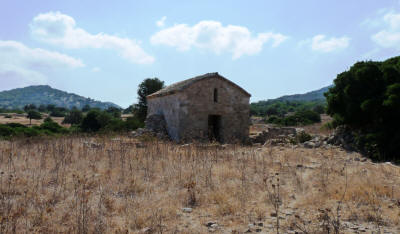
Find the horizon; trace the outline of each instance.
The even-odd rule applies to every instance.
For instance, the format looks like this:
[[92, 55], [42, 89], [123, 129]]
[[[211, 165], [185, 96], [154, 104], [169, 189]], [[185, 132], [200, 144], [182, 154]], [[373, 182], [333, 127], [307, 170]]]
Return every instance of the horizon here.
[[217, 72], [252, 94], [251, 102], [272, 99], [286, 95], [301, 94], [331, 85], [338, 74], [350, 68], [355, 62], [370, 60], [380, 61], [399, 55], [400, 45], [400, 0], [354, 2], [338, 1], [328, 3], [312, 0], [300, 3], [252, 1], [251, 3], [223, 1], [181, 2], [177, 1], [144, 3], [135, 1], [125, 1], [117, 5], [90, 0], [83, 3], [78, 1], [58, 2], [46, 1], [36, 2], [12, 1], [6, 0], [0, 9], [0, 91], [35, 85], [48, 85], [53, 88], [104, 102], [111, 102], [125, 108], [137, 101], [137, 87], [144, 79], [156, 77], [164, 81], [166, 86], [207, 72]]

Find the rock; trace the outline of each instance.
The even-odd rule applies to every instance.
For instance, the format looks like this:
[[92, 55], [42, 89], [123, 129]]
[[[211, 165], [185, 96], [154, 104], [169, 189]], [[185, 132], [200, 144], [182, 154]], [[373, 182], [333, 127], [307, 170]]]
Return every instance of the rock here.
[[217, 225], [218, 226], [217, 222], [213, 221], [209, 221], [205, 223], [205, 226], [210, 227], [212, 227], [212, 225]]
[[183, 210], [182, 211], [185, 213], [190, 213], [194, 210], [192, 208], [186, 207], [181, 209]]
[[303, 146], [306, 148], [315, 148], [316, 146], [317, 145], [313, 142], [309, 141], [305, 142], [304, 141]]
[[144, 228], [140, 231], [140, 233], [147, 234], [153, 233], [153, 229], [148, 227]]
[[[288, 143], [288, 139], [293, 138], [296, 136], [297, 132], [295, 128], [287, 127], [269, 127], [268, 129], [261, 132], [256, 135], [250, 136], [250, 139], [253, 144], [256, 143], [264, 144], [269, 140], [275, 139], [274, 140], [278, 139], [281, 141], [278, 143]], [[278, 142], [273, 142], [276, 143]]]

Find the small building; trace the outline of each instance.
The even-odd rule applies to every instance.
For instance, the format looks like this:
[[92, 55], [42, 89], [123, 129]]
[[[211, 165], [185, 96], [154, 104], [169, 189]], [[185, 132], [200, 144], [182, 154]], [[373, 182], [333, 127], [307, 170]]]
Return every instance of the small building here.
[[151, 116], [161, 116], [165, 119], [166, 130], [170, 138], [175, 141], [179, 141], [206, 140], [224, 142], [242, 142], [249, 138], [249, 100], [251, 95], [239, 86], [217, 73], [208, 73], [173, 84], [152, 94], [147, 97], [148, 112], [147, 119], [158, 119]]

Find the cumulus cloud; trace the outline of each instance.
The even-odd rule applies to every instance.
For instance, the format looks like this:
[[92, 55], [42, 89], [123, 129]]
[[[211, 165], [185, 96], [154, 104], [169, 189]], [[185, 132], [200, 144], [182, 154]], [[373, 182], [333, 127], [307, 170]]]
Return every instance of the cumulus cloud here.
[[394, 48], [400, 50], [400, 13], [398, 14], [393, 12], [389, 12], [383, 16], [382, 22], [384, 23], [385, 27], [385, 28], [373, 35], [372, 35], [371, 39], [380, 46], [386, 48]]
[[343, 49], [348, 47], [349, 45], [350, 38], [345, 36], [341, 37], [334, 37], [328, 38], [324, 35], [319, 34], [313, 37], [310, 41], [310, 45], [312, 50], [325, 53], [332, 52]]
[[38, 48], [30, 48], [19, 42], [13, 41], [0, 41], [0, 80], [4, 86], [10, 85], [12, 86], [19, 85], [38, 84], [43, 83], [47, 80], [46, 73], [52, 71], [67, 68], [77, 68], [86, 66], [81, 60], [60, 53]]
[[219, 22], [215, 21], [201, 21], [192, 27], [185, 24], [178, 24], [171, 27], [160, 30], [151, 37], [151, 43], [155, 45], [164, 45], [177, 48], [180, 51], [185, 51], [189, 50], [193, 47], [212, 51], [217, 54], [224, 52], [231, 52], [234, 60], [244, 55], [253, 55], [258, 53], [262, 50], [264, 43], [270, 43], [272, 47], [276, 47], [289, 38], [283, 34], [268, 32], [264, 33], [260, 33], [255, 36], [245, 27], [232, 25], [224, 26]]
[[156, 22], [156, 25], [159, 27], [164, 27], [165, 26], [165, 22], [167, 17], [165, 16], [164, 15], [161, 19]]
[[74, 19], [70, 16], [57, 12], [50, 12], [37, 15], [32, 21], [30, 25], [31, 33], [34, 38], [41, 41], [55, 45], [60, 45], [66, 48], [78, 49], [81, 48], [93, 48], [100, 49], [98, 48], [111, 49], [117, 51], [119, 55], [133, 63], [142, 64], [148, 64], [153, 63], [155, 59], [149, 55], [142, 49], [137, 41], [131, 39], [114, 36], [102, 33], [95, 34], [91, 34], [81, 28], [77, 27]]

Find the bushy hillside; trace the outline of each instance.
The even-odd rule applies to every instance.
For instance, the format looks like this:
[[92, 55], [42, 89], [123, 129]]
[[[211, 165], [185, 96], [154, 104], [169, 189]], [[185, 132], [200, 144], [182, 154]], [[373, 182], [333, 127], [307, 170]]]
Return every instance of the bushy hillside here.
[[42, 104], [44, 105], [53, 104], [59, 107], [71, 108], [74, 107], [81, 108], [87, 104], [92, 107], [96, 107], [101, 109], [105, 109], [112, 106], [115, 107], [120, 107], [114, 103], [108, 102], [102, 102], [98, 101], [71, 93], [52, 88], [47, 85], [39, 85], [37, 86], [30, 86], [23, 88], [19, 88], [6, 91], [0, 92], [0, 108], [11, 109], [22, 109], [25, 105], [30, 104], [34, 104], [38, 106]]
[[262, 116], [269, 115], [267, 116], [274, 115], [283, 116], [290, 112], [294, 112], [308, 110], [313, 110], [320, 113], [323, 113], [326, 105], [326, 100], [323, 94], [328, 91], [332, 86], [332, 85], [320, 89], [302, 94], [287, 95], [274, 99], [270, 99], [268, 100], [251, 103], [250, 107], [252, 115]]
[[273, 100], [286, 101], [316, 101], [325, 100], [324, 93], [328, 91], [328, 89], [332, 87], [334, 85], [329, 85], [331, 86], [324, 87], [320, 89], [302, 94], [286, 95]]

